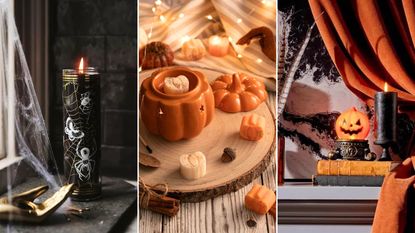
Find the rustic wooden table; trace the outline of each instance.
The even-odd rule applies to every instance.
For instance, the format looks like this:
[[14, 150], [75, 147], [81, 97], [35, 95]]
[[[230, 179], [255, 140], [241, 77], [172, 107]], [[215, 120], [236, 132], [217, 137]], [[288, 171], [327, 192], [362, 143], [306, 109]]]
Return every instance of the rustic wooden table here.
[[[276, 166], [275, 155], [273, 161], [268, 167], [264, 173], [248, 185], [236, 192], [227, 194], [199, 203], [185, 203], [181, 204], [179, 213], [174, 217], [165, 216], [142, 209], [139, 210], [139, 231], [142, 233], [219, 233], [225, 232], [232, 233], [248, 233], [252, 232], [265, 233], [274, 233], [276, 229], [275, 221], [272, 216], [268, 214], [264, 216], [256, 214], [248, 210], [244, 206], [244, 198], [246, 194], [251, 188], [254, 183], [262, 184], [274, 190], [276, 187]], [[269, 92], [269, 96], [268, 101], [271, 106], [276, 106], [276, 99], [275, 92]], [[250, 219], [254, 219], [257, 223], [255, 227], [249, 227], [246, 222]], [[275, 116], [275, 107], [273, 111]]]

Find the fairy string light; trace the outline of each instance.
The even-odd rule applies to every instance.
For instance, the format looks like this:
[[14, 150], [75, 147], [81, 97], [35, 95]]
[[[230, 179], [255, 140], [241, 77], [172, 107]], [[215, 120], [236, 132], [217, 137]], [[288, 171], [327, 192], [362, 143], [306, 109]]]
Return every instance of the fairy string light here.
[[[236, 53], [236, 57], [239, 59], [242, 59], [243, 57], [242, 53], [241, 55], [242, 48], [237, 44], [236, 43], [231, 36], [228, 36], [228, 39], [232, 47]], [[261, 0], [262, 4], [264, 4], [265, 7], [272, 7], [273, 5], [274, 0]], [[211, 16], [213, 15], [207, 15], [206, 18], [210, 21], [217, 23], [217, 22], [214, 17]], [[235, 22], [236, 24], [240, 24], [244, 21], [240, 18], [237, 18]], [[256, 9], [254, 8], [250, 10], [248, 14], [249, 16], [253, 14], [254, 13]], [[262, 59], [257, 59], [256, 61], [258, 64], [263, 62]], [[242, 2], [241, 0], [238, 1]]]
[[[168, 22], [173, 22], [179, 19], [183, 19], [185, 16], [184, 12], [179, 13], [178, 16], [169, 17], [169, 18], [164, 15], [161, 9], [163, 4], [162, 0], [153, 0], [153, 6], [151, 9], [153, 14], [153, 18], [152, 22], [150, 26], [149, 32], [147, 35], [149, 42], [153, 35], [153, 31], [154, 25], [158, 20], [162, 24]], [[230, 36], [227, 37], [231, 45], [235, 52], [238, 59], [242, 59], [243, 57], [242, 52], [243, 48], [239, 45], [237, 45], [235, 40]], [[273, 7], [275, 0], [258, 0], [266, 7]], [[215, 18], [210, 14], [205, 16], [205, 18], [213, 23], [221, 23]], [[184, 35], [180, 40], [180, 45], [191, 39], [189, 35]], [[235, 23], [236, 25], [244, 23], [241, 18], [236, 18]], [[252, 15], [256, 10], [254, 7], [247, 15]], [[145, 46], [143, 56], [145, 58], [147, 53], [147, 49]], [[257, 59], [256, 62], [258, 63], [262, 63], [262, 59]], [[142, 69], [142, 66], [139, 66], [139, 73]]]
[[[155, 0], [153, 3], [153, 7], [151, 8], [153, 15], [153, 19], [150, 25], [150, 30], [148, 34], [147, 33], [148, 42], [150, 41], [152, 37], [153, 29], [155, 23], [155, 19], [158, 18], [159, 18], [161, 22], [163, 17], [164, 19], [166, 18], [162, 15], [158, 16], [158, 12], [160, 11], [159, 6], [161, 6], [162, 2], [161, 0]], [[144, 49], [143, 56], [142, 60], [144, 60], [147, 54], [147, 46], [144, 46]], [[140, 65], [138, 69], [138, 73], [142, 71], [142, 65]]]
[[[236, 56], [240, 59], [243, 58], [243, 57], [240, 52], [242, 49], [239, 45], [235, 43], [233, 39], [229, 35], [229, 41], [237, 54]], [[261, 3], [267, 8], [272, 7], [275, 5], [272, 3], [276, 2], [273, 0], [261, 0]], [[236, 24], [240, 24], [244, 21], [240, 18], [237, 18], [236, 20]], [[254, 13], [256, 9], [254, 8], [249, 11], [248, 16], [250, 16]], [[263, 62], [263, 60], [259, 58], [254, 61], [259, 64]]]

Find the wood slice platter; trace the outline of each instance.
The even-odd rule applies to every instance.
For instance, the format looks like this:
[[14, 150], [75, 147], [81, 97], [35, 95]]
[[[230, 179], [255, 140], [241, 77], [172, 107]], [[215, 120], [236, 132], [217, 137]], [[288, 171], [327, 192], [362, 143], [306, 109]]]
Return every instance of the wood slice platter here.
[[[275, 126], [275, 118], [269, 106], [264, 102], [256, 109], [250, 112], [236, 113], [226, 113], [216, 108], [213, 121], [196, 137], [188, 140], [183, 140], [175, 142], [169, 142], [159, 136], [150, 134], [140, 120], [139, 129], [140, 136], [144, 138], [153, 151], [152, 155], [162, 162], [159, 168], [151, 168], [140, 165], [139, 174], [141, 179], [148, 185], [154, 185], [162, 183], [168, 184], [169, 195], [177, 198], [184, 202], [200, 202], [226, 193], [233, 192], [243, 187], [248, 184], [262, 173], [273, 159], [275, 148], [276, 129]], [[179, 155], [196, 151], [200, 151], [204, 153], [206, 157], [207, 167], [207, 174], [202, 178], [195, 180], [186, 180], [180, 175]], [[265, 117], [266, 121], [266, 127], [264, 137], [257, 142], [247, 141], [239, 137], [239, 129], [242, 116], [255, 113]], [[236, 149], [236, 159], [227, 163], [221, 161], [224, 147], [230, 147]], [[211, 82], [223, 73], [206, 69], [191, 68], [203, 72]], [[153, 71], [145, 71], [140, 73], [140, 85], [142, 80], [150, 76]], [[147, 152], [144, 146], [140, 142], [140, 152]]]

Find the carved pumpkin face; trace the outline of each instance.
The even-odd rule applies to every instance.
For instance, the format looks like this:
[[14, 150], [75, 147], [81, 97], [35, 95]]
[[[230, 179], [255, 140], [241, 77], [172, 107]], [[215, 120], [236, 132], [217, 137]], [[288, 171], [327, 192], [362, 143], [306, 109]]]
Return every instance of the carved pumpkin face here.
[[336, 133], [339, 139], [345, 139], [349, 140], [360, 139], [362, 140], [366, 138], [369, 132], [370, 128], [369, 119], [364, 113], [357, 111], [355, 107], [354, 107], [349, 110], [341, 114], [336, 121], [335, 127]]

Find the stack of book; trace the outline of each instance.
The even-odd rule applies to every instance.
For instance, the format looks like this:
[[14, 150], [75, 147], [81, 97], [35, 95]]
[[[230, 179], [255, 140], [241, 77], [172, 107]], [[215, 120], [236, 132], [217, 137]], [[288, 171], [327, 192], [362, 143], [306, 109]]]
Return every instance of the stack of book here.
[[324, 186], [382, 186], [384, 178], [388, 173], [400, 164], [400, 162], [386, 161], [360, 161], [338, 160], [320, 160], [317, 164], [317, 174], [313, 176], [313, 184]]

